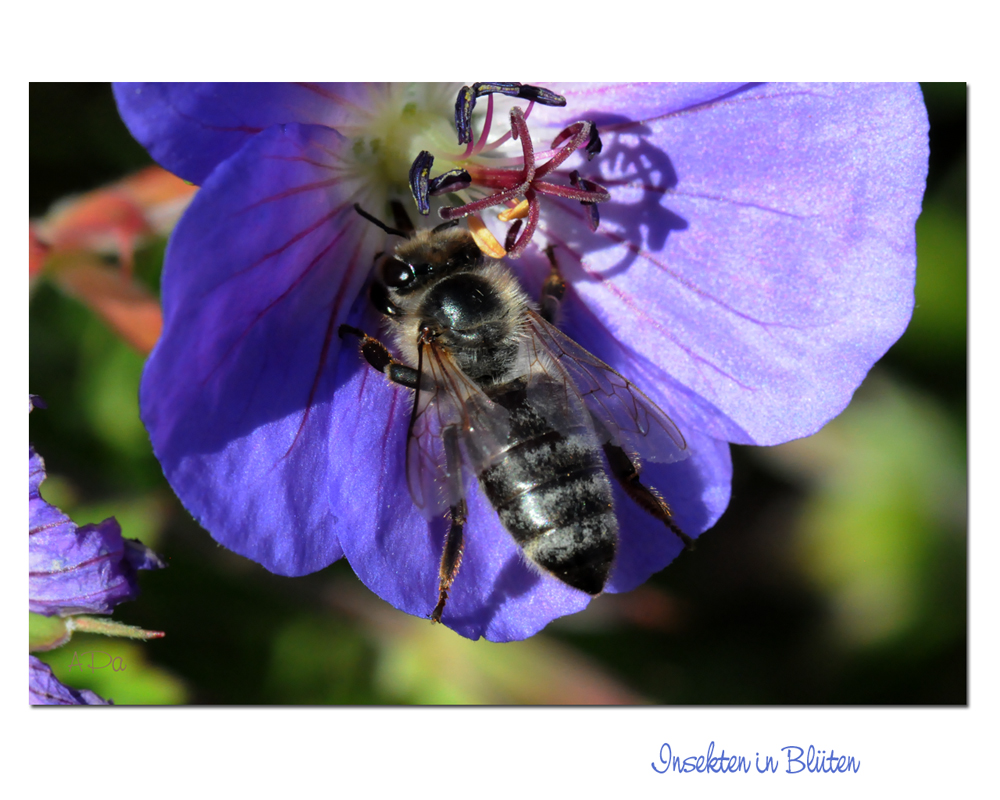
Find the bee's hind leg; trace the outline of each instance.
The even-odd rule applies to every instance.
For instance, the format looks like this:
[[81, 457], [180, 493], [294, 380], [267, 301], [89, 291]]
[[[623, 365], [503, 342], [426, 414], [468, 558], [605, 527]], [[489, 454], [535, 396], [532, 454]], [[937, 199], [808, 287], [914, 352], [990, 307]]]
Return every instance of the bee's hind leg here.
[[680, 538], [688, 550], [694, 549], [694, 540], [680, 529], [673, 520], [670, 507], [656, 491], [640, 483], [638, 470], [624, 450], [620, 447], [607, 443], [603, 446], [612, 472], [628, 495], [642, 508], [660, 520], [676, 535]]
[[457, 502], [450, 507], [450, 525], [445, 540], [440, 563], [439, 576], [439, 599], [430, 617], [432, 622], [440, 622], [448, 595], [456, 577], [461, 563], [464, 546], [463, 531], [467, 516], [467, 508], [462, 489], [458, 429], [452, 424], [443, 429], [442, 436], [446, 457], [446, 465], [453, 494], [458, 496]]
[[561, 274], [555, 257], [553, 245], [546, 247], [545, 253], [551, 265], [550, 272], [542, 288], [540, 299], [540, 314], [546, 322], [555, 325], [558, 319], [560, 305], [566, 290], [566, 284]]
[[466, 504], [464, 498], [455, 505], [451, 506], [450, 513], [450, 527], [446, 537], [440, 564], [439, 579], [439, 595], [438, 602], [430, 616], [431, 622], [440, 622], [449, 591], [457, 575], [461, 560], [464, 547], [463, 530], [467, 513]]

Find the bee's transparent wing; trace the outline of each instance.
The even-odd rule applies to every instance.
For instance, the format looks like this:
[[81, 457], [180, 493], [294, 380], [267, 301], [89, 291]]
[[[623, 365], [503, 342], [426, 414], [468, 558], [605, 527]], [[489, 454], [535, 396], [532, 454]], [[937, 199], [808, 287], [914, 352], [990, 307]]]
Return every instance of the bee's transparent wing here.
[[525, 345], [529, 373], [537, 370], [552, 372], [552, 364], [569, 378], [581, 396], [593, 419], [595, 431], [601, 444], [609, 442], [652, 462], [669, 463], [686, 459], [689, 454], [684, 437], [671, 419], [651, 400], [631, 382], [534, 312], [528, 311], [528, 329], [530, 334]]
[[433, 343], [421, 345], [419, 389], [415, 397], [407, 441], [406, 464], [408, 488], [413, 502], [427, 518], [434, 518], [458, 502], [462, 495], [462, 464], [477, 475], [497, 459], [506, 447], [509, 425], [507, 412], [492, 402], [454, 363], [449, 354]]

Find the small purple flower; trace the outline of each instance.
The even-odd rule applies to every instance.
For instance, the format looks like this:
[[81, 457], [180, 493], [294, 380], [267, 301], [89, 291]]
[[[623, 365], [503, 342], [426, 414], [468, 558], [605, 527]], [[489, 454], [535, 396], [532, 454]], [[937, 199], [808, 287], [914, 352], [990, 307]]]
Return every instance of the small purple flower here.
[[29, 705], [110, 705], [112, 701], [106, 701], [90, 690], [83, 689], [79, 690], [68, 687], [61, 683], [54, 675], [50, 667], [36, 657], [29, 655]]
[[[512, 269], [535, 298], [549, 271], [543, 248], [552, 244], [568, 286], [561, 326], [572, 338], [640, 386], [683, 430], [691, 457], [678, 463], [643, 465], [643, 482], [664, 493], [681, 528], [693, 536], [713, 525], [728, 503], [731, 473], [728, 443], [774, 444], [813, 433], [844, 408], [870, 367], [905, 329], [913, 306], [916, 222], [927, 168], [927, 118], [916, 85], [599, 84], [546, 86], [565, 106], [540, 95], [481, 100], [473, 117], [468, 91], [448, 85], [348, 84], [326, 85], [120, 84], [114, 89], [122, 117], [162, 166], [202, 186], [170, 241], [163, 276], [164, 331], [143, 375], [140, 406], [158, 458], [182, 502], [219, 542], [284, 576], [310, 573], [345, 555], [363, 582], [399, 609], [426, 617], [434, 607], [445, 524], [427, 523], [407, 497], [403, 458], [411, 394], [374, 373], [336, 334], [343, 322], [378, 335], [380, 320], [365, 298], [374, 255], [392, 245], [352, 205], [389, 221], [391, 201], [430, 203], [444, 216], [472, 218], [499, 206], [504, 215], [486, 221], [513, 256]], [[469, 487], [464, 557], [442, 621], [463, 635], [500, 641], [526, 638], [556, 617], [583, 609], [590, 596], [531, 570], [476, 485]], [[629, 591], [674, 559], [681, 542], [614, 487], [622, 541], [606, 592]], [[519, 228], [499, 225], [522, 215]]]
[[118, 522], [113, 518], [79, 527], [59, 509], [46, 502], [40, 495], [40, 486], [45, 477], [44, 461], [29, 444], [29, 611], [49, 616], [67, 616], [79, 614], [110, 614], [119, 603], [134, 599], [138, 594], [137, 570], [162, 568], [166, 566], [159, 557], [137, 540], [123, 539]]
[[[29, 443], [29, 611], [47, 616], [67, 617], [84, 614], [110, 614], [119, 603], [134, 599], [139, 593], [137, 571], [141, 569], [158, 569], [166, 566], [160, 557], [137, 540], [123, 540], [119, 523], [112, 517], [100, 523], [77, 527], [69, 517], [41, 497], [40, 488], [45, 478], [44, 461]], [[101, 704], [105, 702], [91, 692], [73, 690], [61, 685], [48, 667], [33, 656], [29, 656], [29, 701], [33, 704]], [[44, 405], [35, 397], [29, 396], [29, 411]]]

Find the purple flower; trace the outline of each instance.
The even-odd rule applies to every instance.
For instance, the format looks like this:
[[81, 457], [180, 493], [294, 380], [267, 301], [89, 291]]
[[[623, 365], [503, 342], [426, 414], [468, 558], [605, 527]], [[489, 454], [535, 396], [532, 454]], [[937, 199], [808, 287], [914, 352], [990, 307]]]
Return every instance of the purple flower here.
[[[123, 539], [119, 525], [113, 517], [100, 523], [78, 527], [61, 510], [45, 501], [40, 494], [40, 487], [45, 478], [44, 462], [29, 443], [29, 611], [47, 616], [66, 617], [83, 614], [110, 614], [115, 606], [138, 596], [137, 570], [163, 568], [165, 564], [158, 555], [138, 541]], [[74, 690], [64, 686], [55, 678], [48, 666], [33, 656], [29, 656], [29, 703], [34, 704], [105, 704], [104, 700], [91, 692]], [[29, 413], [35, 407], [44, 407], [37, 397], [29, 396]], [[135, 628], [136, 633], [119, 635], [147, 634]], [[123, 631], [130, 626], [119, 626]]]
[[79, 690], [68, 687], [61, 683], [54, 675], [50, 667], [36, 657], [29, 655], [29, 705], [109, 705], [113, 703], [103, 699], [92, 691], [83, 689]]
[[[550, 270], [542, 249], [551, 244], [568, 284], [560, 326], [575, 340], [641, 387], [682, 429], [691, 457], [673, 464], [644, 464], [642, 481], [664, 493], [681, 528], [693, 536], [713, 525], [728, 503], [731, 471], [728, 443], [773, 444], [811, 434], [844, 408], [870, 367], [902, 333], [912, 312], [917, 220], [927, 166], [927, 118], [916, 85], [601, 84], [545, 86], [567, 100], [565, 106], [487, 97], [459, 146], [454, 112], [460, 87], [436, 85], [119, 85], [115, 90], [122, 117], [162, 166], [202, 186], [169, 243], [163, 278], [164, 332], [144, 372], [140, 405], [156, 454], [181, 501], [220, 543], [280, 574], [301, 576], [345, 556], [367, 586], [399, 609], [427, 617], [435, 605], [445, 522], [426, 522], [407, 497], [403, 458], [411, 393], [377, 375], [336, 333], [343, 322], [380, 336], [380, 319], [365, 297], [374, 255], [394, 245], [352, 210], [354, 203], [390, 222], [390, 202], [416, 195], [450, 216], [476, 215], [527, 200], [522, 223], [512, 234], [491, 217], [485, 222], [519, 259], [510, 264], [534, 298]], [[475, 484], [469, 487], [464, 557], [442, 621], [463, 635], [503, 641], [528, 637], [557, 616], [583, 609], [590, 597], [530, 568]], [[621, 544], [606, 591], [630, 591], [675, 558], [681, 542], [615, 487]]]
[[123, 539], [119, 524], [114, 518], [79, 527], [59, 509], [46, 502], [40, 495], [40, 487], [45, 477], [44, 461], [29, 444], [29, 611], [49, 616], [68, 616], [78, 614], [110, 614], [115, 606], [138, 596], [137, 570], [161, 568], [166, 566], [157, 555], [136, 540]]

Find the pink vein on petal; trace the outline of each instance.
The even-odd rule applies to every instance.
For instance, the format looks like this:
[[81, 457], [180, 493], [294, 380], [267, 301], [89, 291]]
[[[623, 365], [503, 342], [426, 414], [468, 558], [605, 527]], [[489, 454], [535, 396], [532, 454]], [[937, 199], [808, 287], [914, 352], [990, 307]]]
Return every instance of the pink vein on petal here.
[[757, 391], [754, 387], [747, 386], [715, 364], [701, 355], [694, 352], [687, 346], [681, 342], [668, 330], [661, 326], [655, 318], [649, 315], [635, 303], [630, 293], [625, 292], [598, 273], [591, 272], [583, 265], [582, 256], [565, 242], [547, 232], [549, 236], [559, 242], [563, 248], [573, 256], [582, 270], [613, 293], [639, 318], [645, 321], [665, 338], [669, 340], [698, 364], [703, 364], [747, 391]]
[[346, 233], [348, 229], [343, 229], [312, 259], [306, 267], [281, 294], [260, 310], [248, 324], [244, 330], [224, 352], [218, 362], [201, 381], [201, 385], [205, 386], [215, 372], [228, 358], [236, 347], [249, 333], [262, 317], [288, 296], [329, 252]]
[[[346, 203], [334, 208], [315, 222], [301, 230], [276, 249], [266, 253], [257, 260], [245, 267], [232, 273], [218, 283], [206, 289], [199, 297], [204, 298], [232, 280], [240, 277], [260, 266], [265, 262], [281, 254], [290, 247], [303, 239], [331, 220], [346, 208]], [[338, 237], [343, 234], [342, 230]]]
[[[331, 171], [337, 169], [336, 165], [321, 162], [301, 156], [266, 155], [262, 157], [265, 160], [281, 161], [302, 163], [322, 169]], [[326, 153], [342, 162], [346, 161], [342, 158], [333, 153]]]
[[180, 110], [176, 105], [171, 102], [164, 100], [165, 106], [183, 119], [205, 129], [210, 130], [224, 132], [233, 132], [255, 134], [260, 133], [265, 128], [257, 126], [250, 126], [245, 124], [232, 126], [226, 126], [210, 124], [189, 113]]
[[63, 526], [68, 523], [72, 524], [72, 520], [67, 516], [64, 515], [63, 519], [58, 519], [52, 522], [37, 526], [34, 527], [29, 530], [29, 536]]
[[339, 315], [340, 308], [345, 296], [346, 290], [360, 251], [361, 245], [360, 240], [356, 245], [353, 253], [348, 262], [349, 266], [347, 272], [340, 284], [330, 312], [315, 376], [306, 403], [302, 419], [291, 444], [281, 460], [289, 455], [297, 442], [308, 420], [316, 392], [324, 370], [333, 336], [334, 325]]
[[631, 182], [627, 179], [604, 179], [602, 184], [608, 187], [617, 187], [635, 189], [668, 197], [674, 196], [713, 201], [736, 206], [756, 209], [765, 212], [800, 220], [811, 219], [822, 216], [818, 214], [800, 214], [748, 201], [739, 200], [723, 196], [675, 189], [675, 188], [655, 186], [650, 184]]
[[[693, 293], [719, 306], [730, 313], [765, 329], [772, 327], [793, 329], [798, 331], [799, 326], [776, 322], [767, 322], [753, 317], [734, 308], [677, 273], [650, 253], [632, 242], [608, 230], [602, 230], [601, 234], [613, 242], [624, 246], [636, 256], [647, 261], [665, 273]], [[588, 275], [605, 284], [606, 280], [600, 272], [594, 272], [584, 268]], [[585, 217], [574, 210], [563, 208], [566, 213], [582, 221]]]
[[[383, 436], [382, 441], [387, 441], [389, 436], [392, 423], [395, 417], [395, 412], [398, 401], [401, 396], [401, 392], [397, 389], [392, 394], [391, 405], [386, 419], [385, 430]], [[381, 473], [384, 478], [389, 475], [386, 467], [387, 449], [383, 447], [379, 448], [381, 455]]]
[[353, 102], [317, 84], [313, 83], [294, 82], [294, 85], [344, 106], [349, 107], [368, 116], [372, 115], [370, 109], [360, 106]]
[[658, 121], [691, 114], [696, 112], [729, 106], [744, 103], [778, 99], [797, 96], [823, 96], [814, 91], [799, 90], [780, 93], [733, 97], [733, 91], [714, 99], [645, 119], [610, 123], [602, 126], [602, 132], [616, 132]]
[[[29, 571], [29, 576], [40, 576], [61, 574], [73, 571], [108, 559], [123, 551], [123, 548], [117, 548], [114, 550], [104, 552], [69, 566], [59, 569], [51, 569], [37, 572]], [[119, 578], [119, 581], [123, 579]]]
[[325, 189], [335, 185], [341, 181], [341, 178], [335, 177], [307, 184], [299, 185], [261, 199], [235, 212], [232, 216], [236, 216], [269, 203], [286, 199], [301, 193], [321, 189]]

